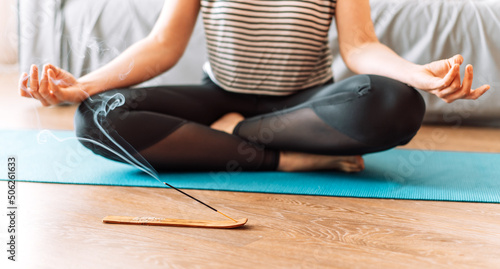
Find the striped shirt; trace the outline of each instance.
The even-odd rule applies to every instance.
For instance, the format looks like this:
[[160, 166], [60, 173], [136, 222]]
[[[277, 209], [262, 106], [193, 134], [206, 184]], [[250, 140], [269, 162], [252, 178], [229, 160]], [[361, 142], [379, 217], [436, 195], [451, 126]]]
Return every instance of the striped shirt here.
[[331, 70], [332, 58], [328, 42], [328, 32], [335, 12], [336, 0], [201, 0], [202, 12], [208, 50], [209, 60], [204, 67], [205, 72], [209, 75], [212, 80], [225, 90], [235, 92], [274, 95], [288, 95], [303, 89], [322, 84], [331, 79], [333, 75]]

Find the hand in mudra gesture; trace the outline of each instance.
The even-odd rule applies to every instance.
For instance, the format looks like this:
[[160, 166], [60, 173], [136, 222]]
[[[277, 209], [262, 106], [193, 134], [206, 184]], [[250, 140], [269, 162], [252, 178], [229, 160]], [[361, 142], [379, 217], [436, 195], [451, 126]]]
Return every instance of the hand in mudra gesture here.
[[465, 74], [461, 84], [460, 66], [463, 62], [463, 57], [460, 55], [456, 55], [448, 59], [436, 61], [430, 63], [422, 66], [422, 68], [414, 74], [414, 82], [412, 86], [433, 94], [444, 100], [445, 102], [450, 103], [459, 99], [476, 99], [483, 95], [491, 87], [488, 85], [483, 85], [476, 89], [471, 89], [473, 77], [473, 69], [472, 65], [466, 65]]
[[86, 99], [89, 95], [84, 91], [82, 86], [73, 75], [68, 72], [50, 64], [44, 66], [41, 79], [39, 79], [38, 68], [36, 65], [32, 65], [29, 76], [26, 72], [22, 74], [20, 79], [19, 86], [20, 95], [24, 97], [33, 98], [38, 100], [45, 106], [56, 105], [65, 102], [74, 103], [78, 103]]

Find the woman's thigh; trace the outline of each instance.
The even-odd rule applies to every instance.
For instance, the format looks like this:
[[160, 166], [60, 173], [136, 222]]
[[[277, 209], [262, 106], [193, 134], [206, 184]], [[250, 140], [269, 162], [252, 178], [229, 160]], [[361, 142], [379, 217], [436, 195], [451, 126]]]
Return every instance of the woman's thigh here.
[[[103, 96], [109, 97], [115, 94], [122, 94], [125, 100], [123, 105], [115, 109], [123, 114], [139, 111], [146, 111], [150, 113], [154, 113], [171, 116], [205, 125], [209, 125], [226, 113], [233, 112], [238, 112], [244, 114], [252, 113], [254, 100], [251, 96], [227, 92], [215, 85], [197, 85], [161, 86], [155, 87], [131, 89], [109, 91], [102, 96], [97, 97], [101, 101]], [[122, 118], [127, 116], [122, 114]]]
[[415, 134], [420, 126], [425, 109], [424, 101], [416, 90], [400, 82], [384, 77], [369, 75], [359, 75], [339, 82], [310, 89], [285, 98], [279, 99], [272, 97], [262, 98], [258, 107], [261, 115], [247, 119], [236, 127], [235, 133], [243, 138], [278, 149], [301, 151], [324, 154], [361, 154], [390, 148], [408, 142]]

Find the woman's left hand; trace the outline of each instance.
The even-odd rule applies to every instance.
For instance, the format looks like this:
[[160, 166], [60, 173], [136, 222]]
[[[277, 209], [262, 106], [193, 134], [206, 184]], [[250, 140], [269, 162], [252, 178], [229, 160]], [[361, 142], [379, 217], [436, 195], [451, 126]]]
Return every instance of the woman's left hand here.
[[473, 69], [472, 65], [467, 65], [465, 71], [463, 81], [461, 84], [460, 66], [463, 62], [463, 58], [460, 54], [448, 59], [436, 61], [422, 66], [418, 71], [414, 73], [412, 86], [431, 93], [449, 103], [459, 99], [471, 99], [475, 100], [485, 93], [491, 87], [488, 85], [483, 85], [476, 89], [471, 89], [473, 77]]

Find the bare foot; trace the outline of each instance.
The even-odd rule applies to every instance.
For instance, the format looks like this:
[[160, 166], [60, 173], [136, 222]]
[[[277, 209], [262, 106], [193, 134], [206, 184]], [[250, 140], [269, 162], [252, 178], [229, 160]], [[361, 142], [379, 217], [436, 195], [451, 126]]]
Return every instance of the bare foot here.
[[212, 123], [210, 127], [217, 130], [232, 134], [234, 129], [239, 122], [245, 119], [244, 118], [241, 114], [235, 112], [231, 112], [222, 116], [222, 117], [213, 123]]
[[364, 168], [364, 159], [360, 156], [337, 156], [319, 155], [294, 152], [280, 152], [280, 161], [277, 170], [290, 172], [295, 171], [304, 171], [327, 170], [332, 170], [346, 172], [361, 172]]
[[[336, 156], [320, 155], [295, 152], [282, 152], [280, 154], [280, 161], [278, 167], [278, 171], [303, 171], [326, 170], [333, 170], [347, 172], [358, 172], [364, 170], [364, 162], [361, 156]], [[245, 119], [240, 113], [233, 112], [224, 115], [218, 120], [211, 124], [211, 128], [231, 134], [238, 123]]]

